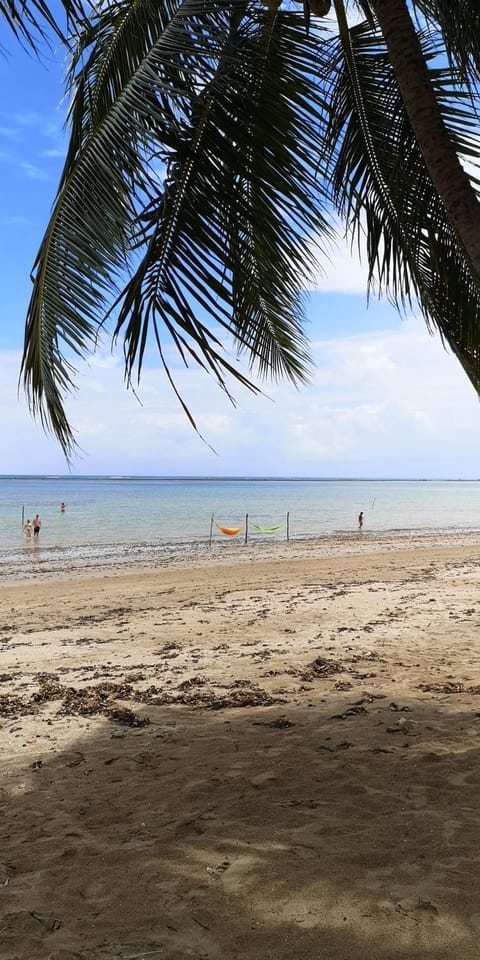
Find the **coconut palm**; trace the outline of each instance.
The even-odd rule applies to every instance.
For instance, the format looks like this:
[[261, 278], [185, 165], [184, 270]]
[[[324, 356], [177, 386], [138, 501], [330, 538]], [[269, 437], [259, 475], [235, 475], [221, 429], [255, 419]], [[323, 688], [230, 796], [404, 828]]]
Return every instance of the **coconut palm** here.
[[75, 442], [64, 409], [64, 396], [73, 386], [75, 359], [94, 348], [100, 330], [108, 323], [114, 340], [123, 339], [127, 382], [140, 373], [148, 340], [156, 342], [166, 374], [176, 389], [166, 350], [174, 343], [185, 363], [199, 362], [228, 393], [231, 377], [257, 389], [224, 348], [230, 339], [259, 375], [305, 380], [310, 370], [304, 332], [304, 292], [316, 248], [325, 266], [334, 221], [339, 217], [353, 243], [365, 242], [370, 287], [402, 308], [414, 301], [456, 354], [476, 388], [480, 387], [480, 222], [475, 167], [478, 151], [478, 82], [480, 70], [480, 17], [475, 0], [357, 0], [346, 10], [343, 0], [333, 0], [334, 20], [320, 19], [328, 10], [329, 0], [308, 0], [305, 14], [296, 6], [283, 9], [277, 0], [147, 0], [117, 0], [97, 5], [95, 16], [79, 32], [67, 79], [71, 93], [69, 148], [53, 211], [35, 263], [22, 370], [32, 409], [55, 434], [68, 456]]

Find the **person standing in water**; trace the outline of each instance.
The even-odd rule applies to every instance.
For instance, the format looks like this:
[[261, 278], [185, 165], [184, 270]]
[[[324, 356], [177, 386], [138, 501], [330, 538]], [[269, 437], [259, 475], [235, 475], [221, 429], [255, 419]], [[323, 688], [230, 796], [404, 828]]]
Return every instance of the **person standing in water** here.
[[31, 520], [27, 519], [26, 523], [24, 525], [24, 532], [27, 539], [30, 539], [32, 534], [32, 529], [33, 529]]
[[33, 529], [34, 537], [38, 537], [38, 536], [40, 532], [41, 525], [41, 521], [39, 516], [38, 513], [37, 513], [33, 521]]
[[361, 511], [358, 516], [358, 526], [360, 531], [362, 530], [363, 526], [363, 520], [364, 514], [363, 516], [363, 511]]

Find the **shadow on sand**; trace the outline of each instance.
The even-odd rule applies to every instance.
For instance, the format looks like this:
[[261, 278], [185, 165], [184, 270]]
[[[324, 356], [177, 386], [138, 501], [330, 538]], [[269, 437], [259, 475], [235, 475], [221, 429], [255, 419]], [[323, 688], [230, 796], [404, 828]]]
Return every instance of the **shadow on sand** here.
[[[383, 700], [368, 704], [366, 712], [331, 718], [331, 704], [315, 703], [309, 708], [292, 705], [215, 712], [188, 707], [141, 707], [151, 724], [136, 730], [100, 718], [70, 720], [76, 739], [66, 751], [48, 757], [48, 739], [58, 704], [41, 708], [38, 719], [38, 758], [31, 744], [25, 748], [25, 759], [2, 784], [0, 957], [4, 960], [113, 960], [120, 958], [231, 960], [407, 960], [472, 960], [479, 956], [480, 922], [478, 793], [480, 768], [477, 751], [462, 748], [462, 731], [473, 740], [476, 715], [457, 714], [454, 703], [425, 698], [422, 710], [415, 704], [414, 725], [402, 726]], [[21, 730], [21, 718], [8, 724], [12, 732]]]

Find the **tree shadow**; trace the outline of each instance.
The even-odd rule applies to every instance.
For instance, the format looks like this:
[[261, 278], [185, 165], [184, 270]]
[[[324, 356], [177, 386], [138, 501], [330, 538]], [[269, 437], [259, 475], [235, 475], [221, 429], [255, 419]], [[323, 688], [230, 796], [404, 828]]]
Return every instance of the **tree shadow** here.
[[[2, 908], [0, 957], [4, 960], [110, 960], [120, 958], [239, 960], [354, 960], [477, 959], [480, 922], [478, 896], [480, 763], [475, 745], [479, 720], [456, 707], [455, 699], [411, 701], [411, 713], [395, 714], [384, 700], [373, 701], [360, 711], [332, 716], [332, 703], [314, 699], [311, 707], [293, 705], [222, 711], [174, 706], [141, 707], [151, 724], [138, 730], [100, 719], [53, 718], [55, 706], [41, 707], [37, 729], [47, 739], [55, 724], [76, 736], [65, 750], [47, 757], [48, 739], [25, 745], [25, 759], [2, 784]], [[10, 730], [22, 731], [22, 718], [10, 723]]]

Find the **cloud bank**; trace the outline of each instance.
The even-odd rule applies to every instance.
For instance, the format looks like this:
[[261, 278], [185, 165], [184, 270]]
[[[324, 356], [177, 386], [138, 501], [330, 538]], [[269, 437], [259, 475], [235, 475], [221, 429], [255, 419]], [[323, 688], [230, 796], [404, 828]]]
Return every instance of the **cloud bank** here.
[[[199, 438], [187, 421], [160, 369], [145, 368], [139, 390], [140, 402], [124, 388], [121, 360], [99, 355], [81, 369], [78, 392], [67, 405], [83, 455], [72, 464], [72, 473], [83, 474], [365, 476], [374, 477], [480, 477], [477, 438], [480, 431], [480, 407], [475, 393], [454, 357], [445, 352], [439, 339], [429, 336], [422, 321], [412, 317], [396, 330], [313, 342], [313, 354], [316, 365], [312, 384], [297, 390], [289, 384], [267, 385], [261, 397], [232, 386], [237, 404], [235, 408], [210, 379], [197, 369], [177, 369], [176, 384], [194, 414], [199, 431], [217, 453]], [[1, 354], [4, 375], [0, 388], [0, 435], [3, 439], [0, 457], [0, 473], [67, 473], [65, 462], [54, 440], [31, 421], [23, 395], [17, 396], [19, 353], [12, 351]]]

